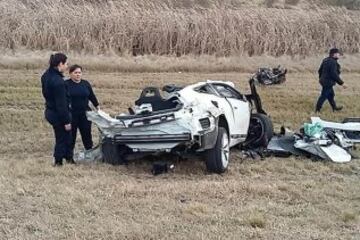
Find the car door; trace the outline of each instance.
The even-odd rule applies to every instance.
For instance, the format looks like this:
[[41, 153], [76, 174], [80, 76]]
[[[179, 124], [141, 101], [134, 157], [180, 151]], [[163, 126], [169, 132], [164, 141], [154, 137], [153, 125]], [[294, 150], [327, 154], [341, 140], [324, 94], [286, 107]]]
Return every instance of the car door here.
[[227, 116], [228, 122], [230, 118], [234, 123], [230, 124], [234, 126], [233, 131], [231, 134], [231, 138], [236, 139], [243, 141], [246, 137], [248, 132], [250, 121], [251, 108], [249, 102], [236, 90], [230, 86], [226, 84], [217, 83], [213, 83], [213, 85], [216, 90], [221, 96], [225, 98], [230, 107], [232, 111], [230, 112], [231, 117]]
[[237, 126], [234, 125], [235, 121], [232, 107], [228, 100], [220, 94], [218, 92], [215, 87], [211, 84], [206, 84], [196, 89], [196, 91], [202, 94], [206, 95], [206, 96], [212, 103], [215, 106], [223, 111], [225, 115], [227, 120], [230, 133], [228, 134], [230, 135], [237, 132]]

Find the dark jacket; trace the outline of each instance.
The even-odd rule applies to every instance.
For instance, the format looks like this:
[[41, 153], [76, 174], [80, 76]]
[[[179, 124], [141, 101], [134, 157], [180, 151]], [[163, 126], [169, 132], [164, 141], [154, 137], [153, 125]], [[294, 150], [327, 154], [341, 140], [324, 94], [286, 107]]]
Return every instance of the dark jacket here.
[[99, 104], [98, 101], [89, 82], [85, 80], [82, 79], [81, 81], [77, 83], [70, 79], [65, 81], [65, 84], [69, 95], [71, 107], [71, 110], [72, 114], [82, 114], [90, 110], [89, 105], [89, 100], [96, 108]]
[[55, 125], [61, 124], [64, 125], [71, 123], [71, 118], [69, 106], [69, 100], [67, 96], [67, 92], [65, 86], [62, 73], [60, 73], [56, 68], [50, 68], [42, 75], [41, 79], [42, 89], [42, 93], [45, 99], [45, 117], [50, 124]]
[[324, 59], [318, 71], [319, 75], [320, 83], [323, 87], [333, 87], [336, 83], [340, 85], [343, 85], [344, 83], [340, 77], [340, 75], [341, 71], [340, 66], [337, 61], [337, 59], [330, 57]]

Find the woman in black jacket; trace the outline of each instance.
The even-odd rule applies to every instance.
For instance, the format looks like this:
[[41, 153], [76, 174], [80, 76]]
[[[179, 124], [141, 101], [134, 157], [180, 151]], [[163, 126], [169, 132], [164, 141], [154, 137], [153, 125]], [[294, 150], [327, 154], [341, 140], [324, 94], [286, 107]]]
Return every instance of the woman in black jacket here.
[[45, 118], [53, 127], [55, 137], [54, 158], [54, 166], [62, 166], [64, 157], [68, 162], [73, 163], [70, 148], [71, 140], [71, 118], [69, 108], [69, 103], [67, 97], [66, 89], [63, 78], [63, 74], [67, 69], [67, 56], [62, 53], [57, 53], [50, 56], [49, 67], [41, 77], [42, 93], [45, 100]]
[[91, 131], [91, 122], [87, 119], [86, 115], [86, 111], [91, 110], [89, 106], [89, 100], [97, 110], [99, 106], [98, 100], [95, 95], [89, 82], [83, 79], [82, 78], [82, 67], [78, 65], [72, 65], [69, 69], [70, 79], [66, 80], [65, 83], [70, 100], [72, 119], [71, 126], [72, 124], [72, 141], [71, 148], [73, 152], [75, 146], [77, 131], [79, 128], [84, 148], [87, 150], [91, 149], [93, 146]]

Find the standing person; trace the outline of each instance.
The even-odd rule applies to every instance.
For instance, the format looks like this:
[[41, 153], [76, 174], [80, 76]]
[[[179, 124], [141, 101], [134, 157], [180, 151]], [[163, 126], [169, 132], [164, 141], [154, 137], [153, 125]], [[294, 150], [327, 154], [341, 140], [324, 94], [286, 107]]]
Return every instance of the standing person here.
[[322, 91], [320, 96], [317, 102], [315, 112], [320, 112], [321, 109], [325, 101], [328, 100], [331, 106], [333, 111], [341, 111], [343, 107], [341, 106], [337, 106], [335, 100], [335, 93], [333, 87], [337, 84], [342, 85], [345, 90], [346, 86], [340, 77], [341, 68], [338, 62], [337, 62], [341, 55], [339, 49], [335, 48], [331, 48], [329, 53], [329, 57], [325, 58], [322, 63], [318, 71], [319, 74], [320, 84], [322, 87]]
[[49, 67], [41, 77], [42, 91], [43, 96], [45, 99], [45, 118], [53, 127], [55, 137], [54, 158], [54, 166], [62, 166], [64, 157], [68, 162], [73, 163], [71, 156], [70, 146], [71, 144], [71, 117], [69, 109], [69, 103], [63, 77], [63, 73], [67, 70], [68, 64], [66, 55], [62, 53], [57, 53], [50, 56]]
[[70, 79], [66, 80], [65, 83], [69, 94], [71, 106], [72, 120], [72, 138], [71, 149], [72, 155], [75, 145], [76, 141], [77, 129], [79, 128], [83, 144], [85, 149], [88, 150], [92, 148], [93, 144], [91, 132], [91, 122], [87, 119], [86, 115], [86, 111], [90, 111], [89, 100], [97, 110], [99, 106], [98, 101], [89, 82], [83, 79], [82, 78], [82, 67], [78, 65], [72, 65], [69, 69]]

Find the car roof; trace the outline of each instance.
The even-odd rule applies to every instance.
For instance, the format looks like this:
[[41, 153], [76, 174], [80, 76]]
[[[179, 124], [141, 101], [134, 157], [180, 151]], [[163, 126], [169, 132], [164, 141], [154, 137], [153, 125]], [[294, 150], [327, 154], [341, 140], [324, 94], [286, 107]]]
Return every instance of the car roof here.
[[221, 84], [229, 85], [229, 86], [233, 87], [235, 86], [233, 82], [229, 81], [217, 80], [207, 80], [205, 81], [200, 82], [193, 84], [189, 85], [184, 88], [188, 88], [186, 89], [190, 88], [193, 89], [199, 87], [203, 85], [207, 84], [211, 83], [210, 84], [214, 83]]

